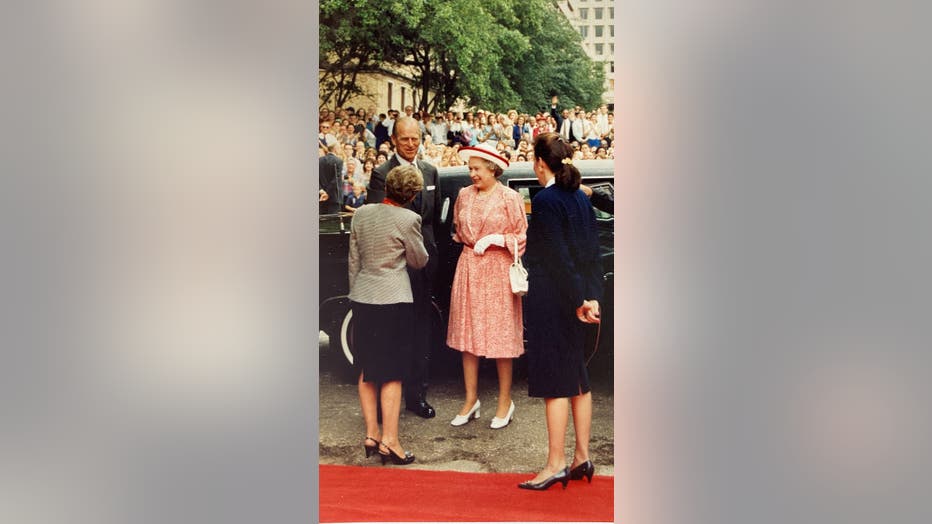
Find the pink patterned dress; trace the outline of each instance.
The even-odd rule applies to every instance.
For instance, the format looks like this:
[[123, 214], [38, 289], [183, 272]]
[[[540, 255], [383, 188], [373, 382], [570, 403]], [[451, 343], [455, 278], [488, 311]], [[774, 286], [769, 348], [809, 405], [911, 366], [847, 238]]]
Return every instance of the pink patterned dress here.
[[[513, 261], [516, 239], [519, 257], [525, 251], [527, 224], [522, 195], [498, 183], [488, 197], [480, 197], [475, 185], [461, 189], [455, 204], [453, 218], [456, 232], [453, 239], [465, 245], [458, 261], [452, 288], [447, 344], [452, 348], [488, 358], [515, 358], [523, 354], [523, 323], [521, 298], [510, 292], [509, 268]], [[504, 235], [506, 247], [492, 245], [481, 255], [475, 254], [473, 247], [478, 240], [487, 235], [496, 233]]]

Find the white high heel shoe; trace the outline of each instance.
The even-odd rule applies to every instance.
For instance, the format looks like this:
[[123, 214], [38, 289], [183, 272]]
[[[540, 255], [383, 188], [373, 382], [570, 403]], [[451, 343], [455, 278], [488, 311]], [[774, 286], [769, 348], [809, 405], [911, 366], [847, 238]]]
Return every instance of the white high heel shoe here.
[[451, 426], [461, 426], [465, 424], [474, 418], [478, 419], [480, 415], [480, 402], [477, 398], [477, 400], [473, 406], [466, 415], [456, 415], [451, 422]]
[[491, 420], [490, 428], [495, 429], [499, 429], [503, 428], [509, 424], [513, 417], [515, 409], [515, 405], [512, 400], [508, 411], [505, 418], [493, 417], [492, 422]]

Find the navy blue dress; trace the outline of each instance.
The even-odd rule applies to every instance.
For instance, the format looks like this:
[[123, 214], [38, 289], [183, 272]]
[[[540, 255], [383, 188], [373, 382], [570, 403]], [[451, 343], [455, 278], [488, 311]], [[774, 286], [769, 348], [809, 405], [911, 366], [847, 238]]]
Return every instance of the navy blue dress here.
[[600, 261], [598, 236], [595, 215], [590, 202], [581, 190], [568, 191], [553, 185], [540, 191], [533, 199], [531, 218], [527, 235], [526, 263], [529, 274], [529, 289], [525, 303], [525, 322], [527, 330], [528, 388], [528, 396], [550, 398], [571, 397], [591, 391], [584, 357], [585, 329], [589, 326], [578, 319], [575, 312], [584, 300], [601, 299], [603, 274]]

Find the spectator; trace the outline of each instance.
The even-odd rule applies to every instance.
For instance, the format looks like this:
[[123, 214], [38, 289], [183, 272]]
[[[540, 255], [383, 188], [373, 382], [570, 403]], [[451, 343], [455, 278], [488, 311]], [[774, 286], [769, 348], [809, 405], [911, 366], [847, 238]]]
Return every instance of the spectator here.
[[513, 120], [511, 131], [512, 144], [518, 144], [522, 138], [524, 133], [524, 129], [523, 129], [525, 121], [523, 116], [520, 116]]
[[392, 137], [393, 127], [395, 122], [398, 117], [399, 112], [391, 108], [388, 112], [388, 118], [382, 123], [388, 128], [388, 135]]
[[497, 147], [499, 142], [502, 141], [508, 142], [509, 138], [508, 133], [506, 133], [505, 127], [500, 120], [498, 115], [494, 114], [490, 114], [489, 117], [490, 132], [486, 138], [486, 143], [492, 145], [493, 147]]
[[586, 130], [586, 141], [591, 148], [597, 148], [601, 143], [601, 135], [599, 131], [598, 115], [594, 111], [591, 115], [587, 123]]
[[342, 147], [342, 153], [341, 157], [344, 162], [344, 167], [342, 173], [345, 175], [348, 171], [350, 164], [354, 165], [354, 171], [358, 172], [362, 170], [361, 161], [355, 157], [355, 151], [353, 146], [345, 143]]
[[488, 118], [485, 113], [480, 111], [478, 114], [476, 130], [477, 143], [485, 143], [492, 131], [492, 126], [488, 123]]
[[360, 182], [367, 186], [371, 177], [372, 171], [375, 166], [375, 159], [367, 157], [363, 163], [363, 169], [361, 173], [357, 176], [357, 182]]
[[[443, 146], [431, 145], [428, 150], [426, 156], [425, 154], [424, 160], [430, 163], [435, 166], [439, 167], [444, 164], [442, 164], [442, 152], [444, 148]], [[430, 135], [427, 135], [426, 139], [430, 139]]]
[[349, 113], [347, 117], [346, 124], [350, 127], [348, 131], [355, 135], [358, 140], [361, 136], [362, 130], [364, 129], [364, 125], [358, 121], [356, 113]]
[[570, 141], [569, 110], [565, 108], [560, 112], [557, 111], [557, 105], [559, 101], [558, 96], [554, 95], [551, 101], [550, 116], [554, 121], [554, 125], [553, 129], [562, 136], [565, 140]]
[[575, 113], [571, 113], [570, 142], [576, 142], [582, 144], [585, 140], [585, 122], [583, 113], [580, 111], [576, 111]]
[[462, 117], [458, 114], [454, 118], [448, 133], [449, 143], [452, 144], [456, 144], [465, 145], [469, 143], [468, 137], [464, 138], [463, 133]]
[[464, 136], [468, 137], [469, 141], [466, 145], [470, 146], [474, 146], [478, 144], [477, 131], [474, 118], [471, 112], [466, 112], [462, 125]]
[[426, 137], [430, 135], [430, 130], [429, 126], [432, 121], [432, 117], [429, 112], [425, 111], [423, 115], [423, 118], [419, 120], [419, 129], [421, 136], [422, 143], [424, 142]]
[[342, 188], [341, 187], [344, 200], [353, 192], [353, 186], [356, 182], [355, 173], [356, 175], [356, 163], [352, 160], [344, 163], [346, 173], [343, 175]]
[[319, 144], [329, 148], [332, 147], [338, 143], [337, 139], [331, 132], [332, 126], [329, 121], [322, 119], [319, 124]]
[[608, 118], [608, 110], [606, 104], [602, 104], [596, 112], [596, 116], [597, 128], [599, 136], [603, 136], [607, 134], [609, 125]]
[[442, 112], [438, 112], [430, 127], [430, 133], [434, 144], [448, 145], [447, 136], [449, 129], [449, 127], [444, 117]]
[[375, 135], [375, 149], [381, 149], [381, 145], [389, 140], [389, 131], [386, 122], [387, 118], [385, 112], [378, 115], [378, 122], [374, 126], [375, 130], [373, 134]]
[[609, 113], [607, 117], [608, 125], [608, 133], [603, 137], [607, 141], [607, 145], [610, 146], [612, 145], [614, 138], [614, 117], [613, 113]]
[[327, 214], [338, 213], [342, 206], [339, 182], [341, 176], [342, 162], [327, 146], [319, 145], [319, 214]]
[[537, 119], [537, 123], [536, 127], [532, 130], [532, 138], [536, 139], [538, 135], [543, 133], [550, 132], [547, 120], [544, 116]]
[[356, 143], [360, 141], [359, 136], [355, 132], [355, 126], [347, 121], [348, 122], [344, 122], [343, 131], [344, 136], [342, 140], [342, 144], [347, 144], [355, 147]]
[[359, 182], [354, 182], [351, 193], [346, 197], [344, 205], [344, 210], [351, 213], [355, 212], [360, 207], [365, 204], [365, 187], [363, 183]]
[[376, 136], [370, 131], [368, 127], [365, 127], [363, 131], [364, 143], [366, 148], [371, 149], [376, 149]]

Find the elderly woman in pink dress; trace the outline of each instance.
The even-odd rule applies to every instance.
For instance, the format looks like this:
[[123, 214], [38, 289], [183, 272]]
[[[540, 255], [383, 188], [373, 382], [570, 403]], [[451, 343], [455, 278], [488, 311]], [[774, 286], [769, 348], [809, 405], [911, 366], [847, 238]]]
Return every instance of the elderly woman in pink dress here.
[[481, 144], [475, 147], [464, 147], [459, 150], [460, 157], [467, 162], [473, 184], [460, 190], [454, 208], [453, 218], [455, 228], [454, 241], [464, 244], [458, 262], [452, 288], [447, 345], [462, 352], [465, 392], [464, 405], [450, 424], [460, 426], [480, 416], [480, 401], [478, 397], [479, 357], [496, 359], [499, 384], [498, 407], [489, 427], [499, 429], [508, 425], [514, 414], [514, 404], [511, 399], [512, 367], [513, 359], [523, 354], [523, 323], [521, 298], [513, 294], [510, 287], [509, 270], [515, 255], [521, 256], [525, 249], [527, 224], [522, 195], [498, 182], [498, 178], [510, 163], [490, 145]]

